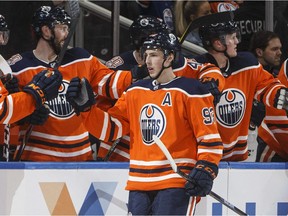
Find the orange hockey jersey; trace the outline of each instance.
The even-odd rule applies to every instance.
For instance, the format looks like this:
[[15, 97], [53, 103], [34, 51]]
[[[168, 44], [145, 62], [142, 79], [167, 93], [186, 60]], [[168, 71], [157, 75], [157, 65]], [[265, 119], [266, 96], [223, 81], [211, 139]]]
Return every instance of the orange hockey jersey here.
[[3, 124], [12, 124], [29, 115], [34, 111], [36, 107], [36, 103], [34, 97], [30, 94], [23, 92], [16, 93], [12, 94], [9, 95], [9, 93], [6, 89], [1, 81], [0, 82], [0, 123]]
[[[284, 86], [268, 72], [264, 70], [262, 66], [252, 54], [248, 52], [239, 52], [237, 56], [229, 59], [228, 67], [221, 70], [225, 78], [225, 85], [219, 102], [216, 107], [216, 116], [218, 125], [218, 129], [222, 139], [224, 148], [222, 161], [242, 161], [248, 158], [248, 147], [247, 145], [248, 133], [253, 101], [254, 98], [264, 103], [268, 107], [273, 107], [275, 97], [278, 89]], [[196, 60], [200, 62], [210, 62], [216, 64], [217, 63], [213, 56], [207, 53], [207, 54], [196, 57]]]
[[[258, 151], [259, 155], [259, 162], [271, 162], [276, 153], [285, 161], [288, 161], [288, 142], [287, 144], [288, 136], [288, 122], [287, 113], [283, 110], [278, 110], [274, 108], [266, 108], [266, 115], [262, 123], [258, 129], [258, 136], [264, 141], [266, 145], [263, 150]], [[287, 70], [287, 65], [288, 61], [285, 60], [279, 72], [278, 77], [282, 84], [288, 87]]]
[[173, 171], [166, 158], [163, 153], [153, 141], [152, 136], [157, 135], [164, 143], [179, 167], [186, 173], [190, 172], [197, 160], [206, 160], [218, 165], [222, 155], [223, 146], [221, 140], [214, 117], [214, 112], [213, 97], [203, 86], [198, 80], [181, 77], [177, 77], [170, 82], [163, 84], [157, 84], [156, 80], [151, 79], [138, 81], [130, 86], [112, 108], [107, 113], [94, 106], [89, 112], [80, 113], [84, 119], [84, 123], [89, 132], [100, 139], [106, 141], [111, 141], [130, 133], [130, 165], [128, 182], [126, 190], [158, 190], [166, 188], [184, 188], [185, 180]]
[[[209, 79], [213, 78], [218, 81], [219, 85], [219, 91], [223, 90], [225, 82], [225, 79], [222, 74], [219, 68], [214, 65], [210, 63], [203, 63], [205, 64], [198, 63], [192, 59], [188, 59], [181, 55], [177, 63], [173, 65], [173, 71], [176, 76], [182, 76], [190, 78], [201, 79]], [[130, 140], [129, 136], [124, 136], [117, 145], [117, 146], [111, 157], [108, 161], [129, 161], [129, 144]], [[100, 146], [98, 153], [99, 158], [104, 158], [107, 154], [110, 148], [111, 148], [112, 142], [107, 142], [101, 141]], [[107, 105], [110, 102], [101, 98], [100, 102], [97, 101], [98, 106], [103, 110], [107, 110]], [[131, 67], [130, 60], [127, 67]], [[120, 66], [125, 69], [125, 64]]]
[[[129, 71], [119, 71], [115, 72], [109, 69], [105, 66], [96, 58], [83, 49], [79, 48], [73, 48], [66, 51], [62, 64], [59, 69], [63, 76], [63, 82], [59, 90], [59, 94], [57, 98], [48, 102], [50, 110], [49, 118], [44, 125], [38, 126], [34, 126], [30, 138], [27, 143], [21, 159], [31, 161], [83, 161], [92, 160], [92, 153], [88, 133], [82, 122], [81, 117], [76, 115], [71, 105], [66, 100], [65, 94], [71, 78], [77, 76], [81, 78], [86, 77], [93, 87], [95, 93], [115, 99], [117, 99], [127, 87], [131, 84], [132, 78]], [[34, 75], [47, 68], [53, 68], [55, 61], [49, 64], [37, 59], [32, 51], [11, 57], [8, 61], [13, 71], [13, 75], [18, 78], [20, 87], [22, 87], [28, 83]], [[20, 128], [20, 136], [24, 134], [26, 128], [24, 126]]]

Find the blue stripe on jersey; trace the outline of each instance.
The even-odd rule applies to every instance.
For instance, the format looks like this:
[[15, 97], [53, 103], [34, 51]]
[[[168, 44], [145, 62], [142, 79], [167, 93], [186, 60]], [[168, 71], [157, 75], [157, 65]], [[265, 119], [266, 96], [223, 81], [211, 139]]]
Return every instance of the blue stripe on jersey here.
[[[201, 82], [195, 79], [183, 77], [176, 77], [176, 78], [168, 83], [164, 84], [160, 84], [158, 89], [162, 89], [164, 88], [168, 90], [169, 89], [180, 89], [190, 95], [201, 95], [208, 94], [209, 92], [202, 84]], [[154, 87], [156, 87], [152, 84], [153, 80], [151, 79], [145, 80], [140, 80], [137, 82], [132, 84], [127, 90], [129, 89], [133, 89], [135, 87], [140, 87], [149, 89], [154, 91]]]
[[[46, 68], [52, 68], [55, 62], [56, 61], [51, 62], [48, 64], [40, 60], [35, 57], [32, 51], [28, 51], [21, 54], [16, 54], [19, 56], [18, 58], [11, 56], [12, 65], [9, 61], [12, 72], [17, 74], [20, 71], [24, 70], [25, 68], [36, 67], [42, 66]], [[81, 48], [73, 48], [68, 50], [67, 50], [64, 57], [61, 65], [67, 64], [76, 60], [85, 59], [89, 58], [91, 55], [89, 52]], [[14, 58], [15, 62], [13, 60]]]
[[[170, 167], [160, 168], [154, 169], [150, 169], [130, 168], [129, 171], [131, 172], [135, 172], [144, 174], [163, 173], [161, 172], [171, 171], [172, 169], [172, 167], [168, 166]], [[192, 167], [186, 166], [178, 166], [179, 169], [183, 171], [184, 170], [192, 171]]]
[[[254, 67], [258, 65], [259, 65], [258, 59], [251, 53], [249, 52], [238, 52], [236, 57], [231, 58], [229, 59], [230, 63], [230, 67], [228, 71], [228, 74], [232, 74], [232, 73], [244, 68], [250, 69], [248, 68], [250, 67]], [[205, 53], [205, 54], [197, 56], [195, 58], [196, 61], [202, 63], [211, 63], [216, 65], [217, 66], [218, 66], [217, 62], [211, 54], [207, 53]]]

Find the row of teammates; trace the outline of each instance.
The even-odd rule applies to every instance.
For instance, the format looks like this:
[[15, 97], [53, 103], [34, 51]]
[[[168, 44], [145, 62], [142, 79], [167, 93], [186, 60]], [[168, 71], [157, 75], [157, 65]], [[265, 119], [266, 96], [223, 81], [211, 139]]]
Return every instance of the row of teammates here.
[[[63, 44], [68, 34], [71, 21], [70, 17], [62, 8], [43, 6], [34, 13], [32, 26], [37, 39], [37, 44], [34, 50], [12, 56], [8, 61], [12, 71], [13, 79], [8, 79], [7, 75], [2, 75], [0, 117], [1, 123], [19, 126], [19, 140], [21, 144], [17, 146], [14, 156], [16, 160], [29, 161], [93, 161], [90, 139], [92, 135], [100, 142], [98, 156], [104, 159], [115, 141], [118, 145], [109, 160], [130, 161], [129, 175], [126, 188], [129, 192], [128, 211], [136, 215], [156, 214], [161, 215], [177, 214], [182, 215], [193, 214], [196, 201], [210, 193], [214, 179], [218, 173], [219, 161], [242, 161], [248, 158], [247, 140], [253, 99], [260, 101], [279, 119], [287, 120], [287, 89], [280, 81], [267, 72], [253, 55], [247, 52], [237, 52], [239, 30], [235, 22], [218, 23], [200, 27], [199, 31], [204, 47], [208, 52], [193, 59], [188, 59], [182, 56], [178, 39], [161, 20], [150, 16], [141, 16], [133, 22], [130, 28], [131, 38], [136, 49], [111, 59], [104, 65], [95, 57], [82, 48], [68, 48], [58, 70], [54, 68]], [[186, 181], [173, 171], [163, 153], [155, 144], [154, 135], [161, 139], [181, 170], [189, 176], [190, 181]], [[280, 141], [278, 147], [270, 146], [279, 155], [288, 158], [284, 145]], [[7, 25], [1, 16], [1, 26], [4, 45], [7, 41]], [[27, 134], [27, 128], [32, 128], [31, 133]]]

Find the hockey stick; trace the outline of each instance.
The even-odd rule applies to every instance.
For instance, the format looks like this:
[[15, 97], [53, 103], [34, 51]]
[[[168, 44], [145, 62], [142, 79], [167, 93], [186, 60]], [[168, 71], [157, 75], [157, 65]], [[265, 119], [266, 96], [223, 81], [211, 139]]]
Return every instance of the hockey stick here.
[[[6, 60], [0, 54], [0, 70], [3, 74], [0, 78], [1, 79], [3, 84], [5, 85], [5, 82], [7, 82], [12, 79], [12, 71]], [[3, 152], [3, 157], [7, 160], [5, 161], [9, 161], [10, 139], [10, 124], [6, 124], [4, 127], [4, 138], [3, 143], [4, 141]]]
[[205, 16], [200, 17], [190, 22], [183, 34], [180, 38], [179, 40], [180, 44], [182, 44], [187, 36], [189, 32], [190, 32], [193, 30], [202, 26], [224, 22], [231, 21], [234, 19], [234, 15], [233, 11], [225, 11], [227, 12], [216, 13]]
[[[188, 175], [179, 169], [176, 164], [170, 153], [162, 141], [155, 135], [153, 135], [153, 139], [154, 141], [164, 154], [168, 160], [171, 166], [173, 171], [178, 174], [183, 178], [188, 181], [194, 183], [196, 182], [192, 182]], [[239, 215], [247, 215], [247, 214], [238, 208], [233, 205], [223, 198], [217, 194], [212, 191], [208, 194], [212, 197]]]
[[113, 152], [115, 151], [116, 147], [120, 141], [122, 139], [120, 138], [119, 138], [113, 142], [105, 157], [103, 159], [104, 162], [108, 161], [110, 158]]
[[[69, 44], [75, 32], [77, 24], [79, 20], [80, 14], [80, 10], [79, 1], [77, 0], [68, 0], [67, 2], [67, 6], [70, 13], [71, 19], [71, 23], [69, 32], [66, 39], [65, 40], [60, 52], [56, 60], [56, 62], [53, 68], [54, 69], [58, 69], [58, 68], [61, 64]], [[20, 160], [25, 147], [28, 140], [31, 134], [33, 127], [33, 125], [29, 125], [25, 133], [21, 144], [19, 149], [18, 150], [15, 160], [18, 161]]]

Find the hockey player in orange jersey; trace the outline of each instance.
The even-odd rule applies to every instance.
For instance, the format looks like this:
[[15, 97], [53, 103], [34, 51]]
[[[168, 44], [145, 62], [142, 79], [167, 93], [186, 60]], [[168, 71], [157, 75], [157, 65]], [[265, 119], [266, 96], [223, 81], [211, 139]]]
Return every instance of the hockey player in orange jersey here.
[[[141, 47], [143, 42], [149, 35], [161, 32], [169, 32], [168, 28], [161, 19], [148, 15], [140, 15], [131, 25], [129, 28], [131, 43], [135, 49], [133, 50], [122, 53], [118, 56], [113, 57], [113, 58], [105, 63], [109, 68], [116, 70], [132, 70], [132, 75], [135, 81], [146, 77], [149, 75], [143, 58], [141, 54]], [[182, 76], [199, 79], [215, 97], [215, 102], [216, 104], [223, 89], [225, 80], [219, 68], [209, 63], [202, 64], [190, 59], [185, 58], [181, 53], [178, 53], [177, 60], [174, 61], [172, 67], [173, 71], [176, 76]], [[129, 161], [129, 144], [130, 140], [129, 136], [124, 136], [117, 145], [109, 160], [110, 161]], [[108, 142], [101, 141], [98, 153], [98, 158], [106, 158], [106, 156], [111, 149], [112, 142], [106, 143]], [[112, 106], [111, 100], [101, 98], [97, 100], [97, 105], [101, 107], [101, 109], [107, 110], [107, 104]]]
[[[287, 145], [288, 123], [287, 112], [268, 107], [267, 106], [265, 117], [258, 129], [258, 135], [257, 139], [258, 143], [256, 161], [259, 162], [288, 162], [288, 143]], [[278, 75], [278, 79], [279, 79], [281, 83], [288, 87], [288, 81], [287, 64], [288, 60], [286, 59], [283, 63]]]
[[254, 55], [249, 52], [237, 52], [237, 44], [239, 43], [238, 34], [239, 30], [235, 22], [231, 21], [230, 22], [220, 23], [211, 25], [203, 26], [199, 28], [200, 37], [202, 38], [203, 44], [209, 53], [194, 58], [199, 62], [209, 62], [219, 66], [225, 78], [225, 85], [219, 102], [215, 108], [218, 127], [224, 146], [223, 156], [222, 160], [227, 161], [242, 161], [248, 158], [248, 149], [247, 145], [248, 131], [252, 107], [253, 99], [254, 98], [264, 103], [266, 107], [271, 107], [275, 106], [279, 109], [286, 109], [282, 104], [287, 102], [285, 97], [286, 91], [285, 86], [272, 76], [269, 72], [265, 71]]
[[[23, 92], [13, 94], [9, 94], [5, 86], [12, 79], [11, 72], [3, 71], [9, 69], [8, 62], [7, 64], [1, 55], [0, 62], [0, 124], [10, 124], [15, 122], [30, 114], [43, 103], [48, 99], [52, 99], [57, 96], [56, 92], [59, 87], [62, 80], [62, 76], [58, 71], [54, 71], [52, 76], [49, 71], [44, 71], [36, 77], [32, 77], [32, 79], [29, 83], [29, 85], [26, 85]], [[4, 17], [0, 13], [0, 46], [6, 45], [9, 39], [9, 29], [6, 21]], [[44, 93], [44, 95], [40, 95], [37, 91], [36, 87]], [[51, 76], [46, 77], [49, 73]], [[35, 85], [33, 88], [31, 84]], [[22, 105], [25, 104], [25, 106]]]
[[[58, 90], [62, 81], [62, 75], [57, 71], [51, 72], [47, 71], [43, 71], [36, 76], [31, 77], [31, 82], [23, 88], [23, 92], [21, 92], [10, 94], [14, 92], [7, 92], [6, 85], [13, 86], [11, 71], [8, 64], [1, 55], [0, 62], [0, 123], [5, 125], [12, 124], [29, 115], [33, 113], [35, 109], [42, 105], [47, 100], [55, 98]], [[1, 14], [0, 17], [0, 45], [6, 45], [9, 39], [9, 29], [5, 19]], [[5, 146], [3, 152], [3, 156], [6, 157], [6, 160], [9, 160], [9, 148], [9, 143], [5, 143], [8, 146]], [[4, 141], [4, 126], [1, 135], [2, 141]], [[2, 153], [0, 157], [2, 159]]]
[[[67, 98], [73, 106], [75, 110], [81, 113], [86, 127], [92, 134], [102, 140], [111, 141], [130, 133], [130, 165], [128, 181], [126, 188], [129, 192], [128, 210], [131, 215], [192, 215], [195, 202], [195, 196], [205, 196], [211, 192], [213, 180], [217, 175], [219, 161], [221, 160], [223, 147], [214, 117], [214, 111], [213, 96], [198, 80], [177, 76], [173, 73], [172, 64], [179, 48], [178, 38], [172, 33], [161, 32], [158, 34], [149, 36], [143, 44], [143, 49], [148, 71], [151, 79], [141, 80], [131, 85], [122, 95], [115, 105], [106, 112], [94, 106], [94, 99], [91, 87], [87, 81], [77, 77], [72, 79], [67, 91]], [[196, 183], [192, 184], [187, 182], [177, 174], [174, 173], [164, 155], [152, 139], [152, 135], [157, 135], [166, 145], [180, 168]], [[87, 110], [91, 108], [89, 112], [82, 112]]]
[[[63, 76], [63, 81], [57, 98], [46, 103], [49, 107], [48, 109], [43, 106], [39, 109], [38, 116], [45, 115], [45, 118], [38, 118], [40, 122], [31, 122], [29, 118], [23, 119], [27, 122], [20, 129], [20, 135], [24, 134], [28, 124], [34, 124], [33, 130], [21, 157], [21, 160], [32, 161], [86, 161], [93, 160], [91, 146], [89, 140], [89, 135], [86, 129], [82, 123], [82, 119], [76, 115], [73, 109], [66, 99], [65, 94], [69, 83], [72, 77], [78, 76], [87, 78], [97, 94], [117, 99], [122, 93], [132, 82], [131, 71], [119, 71], [115, 72], [109, 69], [100, 62], [97, 58], [81, 48], [68, 48], [65, 53], [62, 63], [58, 68]], [[48, 6], [41, 6], [34, 14], [32, 21], [32, 25], [37, 41], [36, 49], [21, 54], [17, 54], [8, 59], [13, 72], [13, 76], [18, 77], [20, 90], [31, 78], [45, 68], [53, 68], [56, 62], [64, 42], [68, 34], [71, 18], [64, 10], [58, 7], [52, 8]]]

